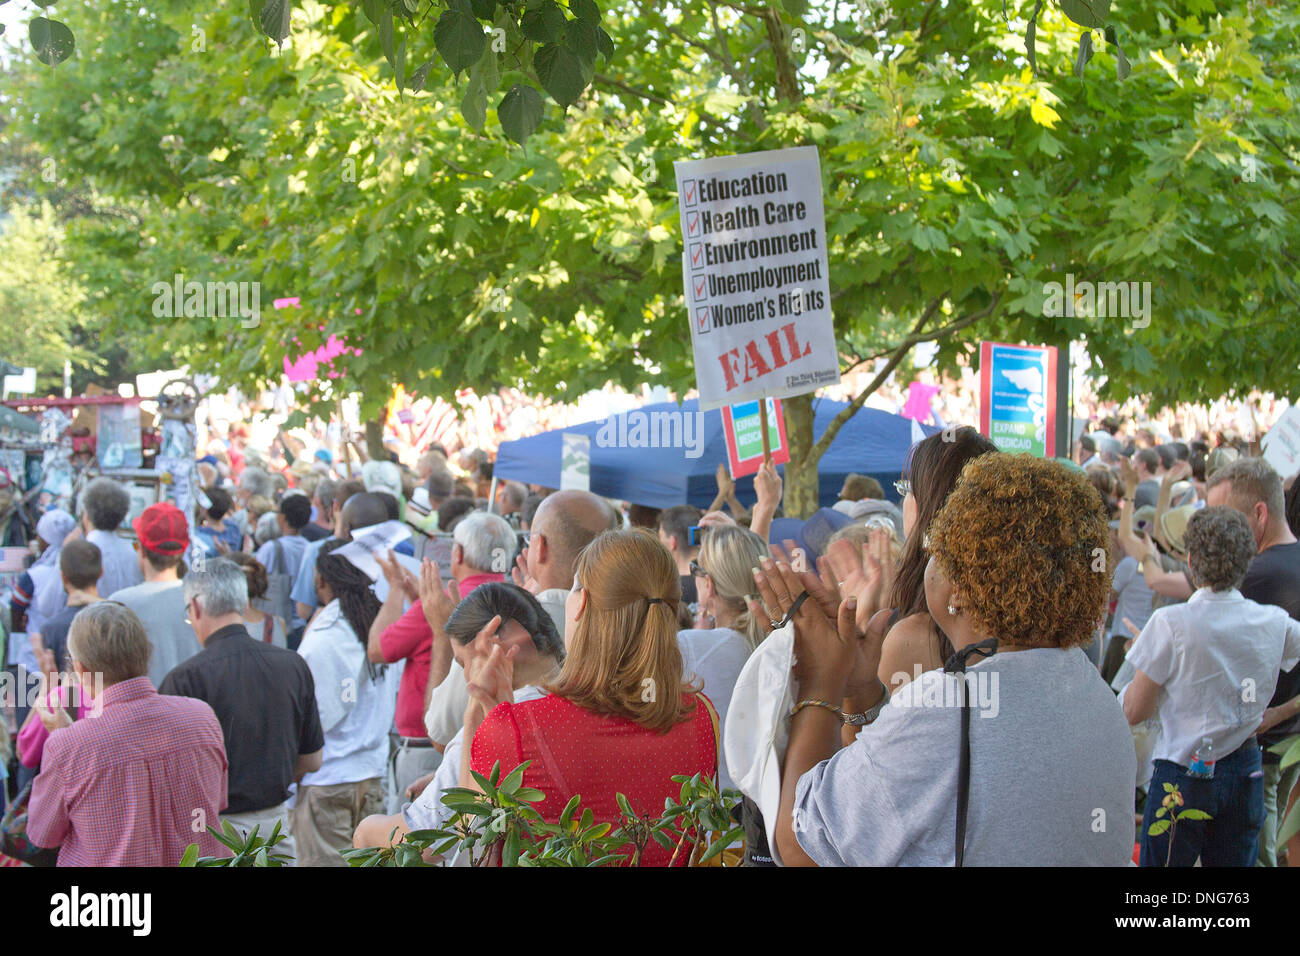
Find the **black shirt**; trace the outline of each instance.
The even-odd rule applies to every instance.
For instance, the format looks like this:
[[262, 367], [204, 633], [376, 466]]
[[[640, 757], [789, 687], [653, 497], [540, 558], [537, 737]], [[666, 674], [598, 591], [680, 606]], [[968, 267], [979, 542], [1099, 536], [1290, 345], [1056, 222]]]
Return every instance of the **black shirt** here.
[[67, 606], [61, 609], [42, 624], [38, 631], [46, 648], [53, 651], [57, 670], [61, 673], [70, 671], [71, 667], [67, 665], [67, 639], [72, 621], [85, 605]]
[[313, 522], [310, 522], [299, 531], [299, 535], [310, 542], [320, 540], [331, 536], [331, 532]]
[[[1300, 542], [1271, 546], [1252, 560], [1240, 590], [1243, 596], [1260, 604], [1280, 606], [1294, 619], [1300, 620]], [[1259, 738], [1266, 763], [1279, 763], [1279, 755], [1270, 753], [1267, 748], [1300, 730], [1300, 714], [1276, 726]], [[1300, 694], [1300, 665], [1290, 671], [1280, 673], [1275, 692], [1269, 703], [1270, 707], [1276, 706]]]
[[160, 693], [202, 699], [213, 708], [223, 731], [228, 763], [227, 812], [234, 813], [272, 808], [287, 799], [298, 756], [323, 749], [324, 738], [314, 691], [314, 682], [306, 661], [295, 652], [251, 639], [242, 623], [223, 627], [209, 637], [203, 651], [178, 665], [163, 679]]

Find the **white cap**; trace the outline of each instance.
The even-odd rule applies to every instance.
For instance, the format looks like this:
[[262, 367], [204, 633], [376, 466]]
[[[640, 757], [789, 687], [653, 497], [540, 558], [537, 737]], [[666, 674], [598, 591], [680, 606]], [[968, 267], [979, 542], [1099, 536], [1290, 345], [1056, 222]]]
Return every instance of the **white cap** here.
[[781, 793], [781, 768], [789, 738], [788, 716], [794, 705], [796, 690], [792, 669], [794, 665], [794, 627], [792, 623], [768, 635], [750, 656], [736, 681], [728, 707], [723, 742], [727, 768], [738, 790], [755, 803], [762, 815], [769, 848], [774, 861], [782, 866], [775, 838]]

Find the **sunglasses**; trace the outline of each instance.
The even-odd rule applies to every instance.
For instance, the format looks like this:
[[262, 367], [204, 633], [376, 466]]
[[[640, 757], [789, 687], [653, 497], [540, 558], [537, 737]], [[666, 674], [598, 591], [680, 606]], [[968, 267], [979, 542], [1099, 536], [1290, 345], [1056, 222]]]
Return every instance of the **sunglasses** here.
[[689, 572], [692, 577], [704, 577], [708, 576], [708, 572], [701, 567], [697, 559], [692, 559], [689, 563]]
[[900, 497], [905, 497], [912, 493], [912, 488], [910, 479], [899, 479], [894, 482], [894, 487]]

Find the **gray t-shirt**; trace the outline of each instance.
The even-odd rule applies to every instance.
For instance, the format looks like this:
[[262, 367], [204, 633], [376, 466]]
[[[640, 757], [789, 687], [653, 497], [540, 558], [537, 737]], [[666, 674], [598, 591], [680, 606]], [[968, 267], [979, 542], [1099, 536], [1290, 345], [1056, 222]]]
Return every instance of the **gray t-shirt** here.
[[148, 582], [121, 590], [111, 595], [110, 599], [126, 605], [140, 617], [152, 647], [148, 672], [148, 677], [156, 688], [160, 686], [163, 679], [174, 667], [198, 653], [201, 649], [192, 627], [186, 623], [186, 610], [180, 581], [168, 582]]
[[1132, 556], [1125, 556], [1115, 567], [1111, 589], [1117, 593], [1117, 604], [1110, 630], [1111, 635], [1121, 635], [1126, 639], [1133, 636], [1124, 623], [1124, 618], [1128, 617], [1140, 631], [1151, 616], [1154, 594], [1148, 586], [1138, 563]]
[[[1122, 866], [1130, 861], [1134, 837], [1133, 799], [1136, 759], [1132, 736], [1119, 703], [1081, 650], [1033, 649], [998, 655], [970, 666], [967, 682], [972, 689], [970, 726], [971, 774], [964, 863], [970, 866]], [[905, 865], [953, 866], [961, 723], [959, 676], [931, 670], [902, 688], [853, 744], [799, 778], [794, 829], [801, 846], [820, 866], [882, 866]]]

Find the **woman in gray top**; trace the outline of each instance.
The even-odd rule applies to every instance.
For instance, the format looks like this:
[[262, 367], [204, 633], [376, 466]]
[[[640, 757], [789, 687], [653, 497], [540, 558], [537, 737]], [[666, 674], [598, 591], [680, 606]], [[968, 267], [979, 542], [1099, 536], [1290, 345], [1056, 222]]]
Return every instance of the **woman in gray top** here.
[[[888, 700], [876, 676], [888, 569], [869, 558], [856, 593], [841, 602], [836, 583], [765, 563], [759, 582], [767, 610], [776, 619], [790, 612], [803, 589], [811, 594], [794, 613], [797, 694], [782, 771], [776, 842], [785, 865], [1125, 865], [1133, 847], [1133, 782], [1136, 764], [1131, 736], [1120, 706], [1081, 649], [1105, 612], [1110, 578], [1092, 570], [1096, 554], [1106, 555], [1107, 525], [1100, 497], [1084, 476], [1050, 460], [1001, 453], [972, 460], [928, 530], [927, 608], [956, 650], [943, 670], [926, 672]], [[845, 722], [868, 723], [850, 745], [841, 748], [842, 728]]]

